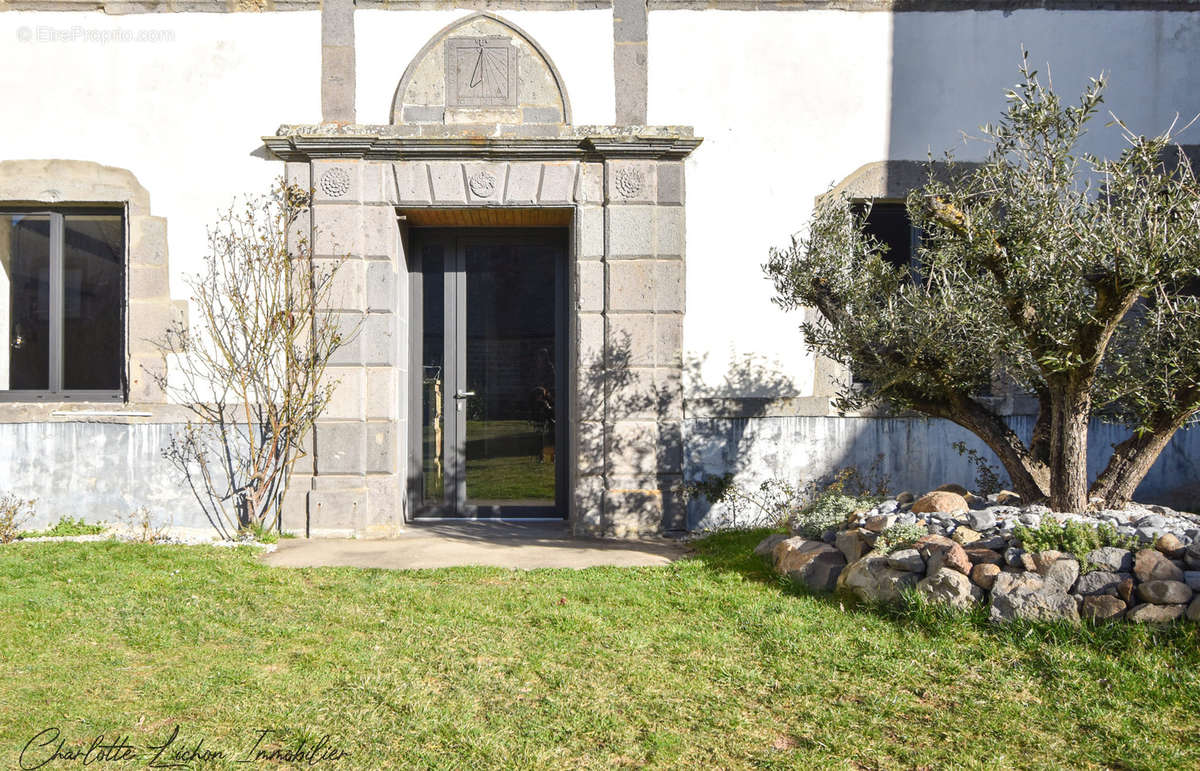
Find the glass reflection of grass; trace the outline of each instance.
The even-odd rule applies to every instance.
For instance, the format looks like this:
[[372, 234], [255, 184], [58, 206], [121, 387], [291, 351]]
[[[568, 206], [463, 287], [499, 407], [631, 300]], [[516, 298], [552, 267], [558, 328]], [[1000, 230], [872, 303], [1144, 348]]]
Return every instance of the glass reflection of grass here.
[[553, 452], [553, 435], [543, 438], [543, 429], [538, 425], [525, 420], [481, 421], [467, 420], [466, 465], [467, 495], [469, 500], [490, 501], [537, 501], [552, 504], [555, 498], [555, 466]]

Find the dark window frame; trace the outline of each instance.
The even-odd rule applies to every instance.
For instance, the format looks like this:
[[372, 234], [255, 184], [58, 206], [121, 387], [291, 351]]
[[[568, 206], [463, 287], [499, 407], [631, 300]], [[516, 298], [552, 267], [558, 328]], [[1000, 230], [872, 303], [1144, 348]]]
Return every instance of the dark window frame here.
[[[49, 326], [50, 358], [48, 369], [48, 388], [44, 390], [0, 390], [0, 403], [45, 402], [125, 402], [128, 394], [128, 327], [127, 322], [129, 282], [129, 215], [124, 204], [95, 204], [89, 205], [43, 206], [0, 205], [0, 216], [23, 215], [48, 216], [50, 224], [50, 262], [49, 266], [50, 316]], [[123, 287], [120, 314], [121, 340], [121, 360], [119, 364], [119, 387], [114, 390], [63, 389], [65, 347], [64, 340], [65, 325], [64, 304], [65, 293], [64, 270], [65, 218], [72, 215], [114, 215], [122, 217], [122, 273]]]
[[[857, 214], [865, 214], [869, 217], [870, 212], [880, 206], [889, 207], [898, 207], [904, 210], [908, 223], [909, 241], [908, 252], [909, 258], [905, 264], [911, 270], [919, 268], [920, 263], [916, 256], [921, 243], [921, 229], [912, 223], [911, 217], [907, 217], [907, 205], [905, 200], [885, 198], [856, 198], [852, 200], [852, 204]], [[900, 266], [899, 261], [892, 259], [894, 250], [884, 254], [884, 260], [898, 267]], [[874, 236], [883, 243], [888, 242]]]

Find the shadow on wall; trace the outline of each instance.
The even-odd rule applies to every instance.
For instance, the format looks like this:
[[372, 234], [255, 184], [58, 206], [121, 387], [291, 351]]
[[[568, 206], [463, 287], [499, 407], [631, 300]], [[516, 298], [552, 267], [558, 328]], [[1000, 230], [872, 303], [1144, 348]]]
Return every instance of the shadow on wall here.
[[[1110, 78], [1103, 110], [1111, 110], [1139, 133], [1156, 134], [1167, 129], [1178, 115], [1186, 119], [1200, 112], [1200, 83], [1192, 75], [1195, 49], [1200, 45], [1200, 13], [1137, 13], [1110, 11], [1052, 11], [1032, 9], [1006, 12], [900, 13], [893, 15], [891, 105], [887, 157], [892, 160], [923, 160], [951, 149], [964, 160], [980, 159], [987, 149], [981, 141], [963, 144], [962, 131], [978, 137], [978, 126], [997, 119], [1004, 107], [1004, 94], [1017, 80], [1022, 47], [1029, 52], [1029, 62], [1045, 78], [1051, 75], [1055, 88], [1067, 103], [1074, 103], [1091, 78], [1103, 72]], [[1102, 115], [1083, 141], [1084, 149], [1104, 155], [1119, 153], [1125, 147], [1118, 130], [1102, 127], [1108, 115]], [[1200, 128], [1193, 128], [1181, 141], [1194, 142]]]

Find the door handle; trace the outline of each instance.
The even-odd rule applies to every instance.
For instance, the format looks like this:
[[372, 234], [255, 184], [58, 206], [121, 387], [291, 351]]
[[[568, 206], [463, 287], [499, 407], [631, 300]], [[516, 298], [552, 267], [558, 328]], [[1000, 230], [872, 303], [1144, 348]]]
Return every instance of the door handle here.
[[476, 393], [473, 391], [460, 391], [455, 392], [454, 399], [464, 399], [476, 396]]

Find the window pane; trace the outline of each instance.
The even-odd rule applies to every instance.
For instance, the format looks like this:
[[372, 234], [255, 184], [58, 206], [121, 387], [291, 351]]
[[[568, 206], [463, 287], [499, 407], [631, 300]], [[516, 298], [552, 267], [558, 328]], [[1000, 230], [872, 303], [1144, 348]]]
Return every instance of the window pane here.
[[[445, 498], [445, 457], [446, 439], [444, 435], [445, 411], [448, 405], [445, 389], [444, 346], [444, 265], [442, 245], [430, 244], [423, 249], [422, 283], [423, 297], [422, 390], [422, 422], [423, 502], [432, 505], [439, 505]], [[451, 409], [454, 403], [452, 394], [449, 400]]]
[[884, 259], [898, 267], [907, 267], [912, 259], [912, 227], [905, 204], [886, 202], [875, 202], [867, 214], [865, 226], [866, 231], [879, 241], [889, 246]]
[[0, 342], [4, 347], [0, 352], [0, 390], [44, 390], [49, 387], [50, 305], [49, 280], [50, 224], [48, 215], [0, 214]]
[[122, 332], [122, 311], [124, 295], [124, 229], [121, 214], [68, 214], [65, 218], [63, 257], [63, 308], [64, 326], [63, 389], [68, 390], [120, 390], [124, 358], [124, 336]]

